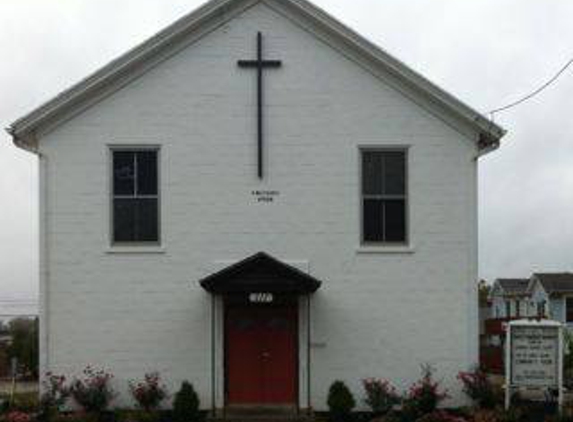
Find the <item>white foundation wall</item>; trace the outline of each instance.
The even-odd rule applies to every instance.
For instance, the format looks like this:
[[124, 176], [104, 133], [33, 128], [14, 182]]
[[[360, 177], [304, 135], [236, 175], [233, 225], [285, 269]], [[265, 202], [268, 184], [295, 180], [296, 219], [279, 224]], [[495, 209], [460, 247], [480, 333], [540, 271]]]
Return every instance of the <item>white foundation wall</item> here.
[[[282, 260], [308, 263], [309, 273], [325, 282], [311, 300], [311, 405], [318, 410], [326, 410], [326, 392], [332, 380], [342, 379], [362, 398], [360, 379], [372, 376], [386, 377], [403, 390], [420, 375], [420, 364], [433, 363], [456, 404], [463, 400], [454, 376], [477, 362], [476, 146], [472, 140], [267, 5], [261, 2], [40, 139], [44, 197], [42, 204], [43, 256], [42, 315], [42, 369], [74, 375], [89, 363], [113, 372], [115, 387], [122, 392], [115, 403], [128, 404], [127, 381], [157, 369], [173, 393], [183, 379], [189, 379], [198, 390], [203, 408], [211, 407], [211, 297], [196, 283], [219, 262], [238, 260], [262, 250]], [[160, 145], [161, 248], [137, 252], [110, 248], [110, 145]], [[410, 248], [373, 251], [360, 248], [360, 183], [359, 146], [408, 146], [408, 172]], [[256, 176], [256, 72], [237, 68], [237, 59], [254, 58], [257, 30], [264, 34], [266, 58], [283, 60], [283, 68], [265, 72], [265, 177], [261, 182]], [[258, 203], [252, 190], [279, 191], [272, 203]]]

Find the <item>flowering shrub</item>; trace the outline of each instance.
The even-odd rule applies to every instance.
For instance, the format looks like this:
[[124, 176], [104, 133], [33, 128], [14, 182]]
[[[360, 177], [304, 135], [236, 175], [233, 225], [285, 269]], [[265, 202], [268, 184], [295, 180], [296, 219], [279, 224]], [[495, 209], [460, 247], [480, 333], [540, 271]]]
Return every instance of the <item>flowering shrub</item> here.
[[470, 372], [460, 372], [458, 375], [458, 379], [463, 383], [463, 392], [470, 398], [480, 407], [488, 409], [492, 409], [496, 406], [497, 396], [493, 384], [488, 379], [486, 374], [478, 368]]
[[157, 372], [145, 374], [143, 381], [135, 383], [130, 383], [130, 390], [133, 397], [141, 408], [149, 412], [157, 409], [161, 403], [167, 396], [166, 386], [160, 384], [160, 377]]
[[109, 383], [114, 376], [102, 370], [95, 370], [88, 365], [83, 372], [84, 376], [83, 379], [75, 379], [72, 383], [70, 388], [71, 396], [84, 411], [99, 413], [107, 409], [115, 394]]
[[428, 365], [422, 366], [422, 377], [410, 387], [403, 404], [403, 412], [411, 419], [416, 419], [427, 414], [434, 412], [440, 403], [448, 397], [447, 392], [440, 388], [439, 382], [433, 380], [433, 368]]
[[391, 411], [394, 405], [400, 403], [400, 398], [394, 387], [386, 380], [371, 378], [366, 378], [362, 382], [366, 395], [365, 403], [369, 406], [375, 415], [384, 415]]
[[31, 417], [29, 414], [19, 411], [11, 411], [5, 415], [4, 420], [6, 422], [29, 422], [31, 421]]
[[40, 406], [43, 411], [46, 412], [57, 410], [65, 404], [70, 395], [70, 390], [65, 384], [65, 376], [53, 374], [52, 372], [46, 372], [45, 378], [42, 382], [42, 394], [40, 398]]

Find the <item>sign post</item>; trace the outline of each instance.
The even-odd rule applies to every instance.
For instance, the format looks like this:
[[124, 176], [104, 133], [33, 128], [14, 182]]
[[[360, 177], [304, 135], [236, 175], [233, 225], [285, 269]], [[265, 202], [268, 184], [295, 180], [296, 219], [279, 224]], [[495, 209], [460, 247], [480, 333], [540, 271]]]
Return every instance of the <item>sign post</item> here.
[[507, 332], [505, 368], [506, 379], [505, 386], [505, 408], [508, 409], [510, 405], [512, 390], [521, 388], [534, 389], [555, 389], [558, 394], [558, 404], [561, 411], [563, 399], [563, 327], [560, 322], [549, 320], [518, 320], [509, 322]]

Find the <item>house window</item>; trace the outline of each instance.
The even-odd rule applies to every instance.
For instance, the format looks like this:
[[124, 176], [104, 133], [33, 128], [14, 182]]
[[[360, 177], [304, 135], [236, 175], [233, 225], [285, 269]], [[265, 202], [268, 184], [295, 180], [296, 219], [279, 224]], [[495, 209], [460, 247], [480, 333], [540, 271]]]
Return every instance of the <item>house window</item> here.
[[361, 150], [362, 168], [362, 243], [407, 243], [407, 204], [406, 181], [406, 150]]
[[516, 317], [520, 317], [520, 302], [521, 301], [517, 300], [515, 302], [515, 307], [516, 311], [515, 313]]
[[538, 317], [545, 317], [546, 315], [546, 311], [545, 307], [546, 301], [544, 300], [537, 302], [537, 313]]
[[566, 300], [566, 322], [569, 323], [573, 322], [573, 297], [567, 297]]
[[113, 180], [112, 185], [112, 237], [114, 243], [159, 243], [158, 157], [158, 149], [112, 149]]
[[511, 316], [511, 303], [508, 299], [505, 303], [506, 309], [506, 318], [510, 318]]

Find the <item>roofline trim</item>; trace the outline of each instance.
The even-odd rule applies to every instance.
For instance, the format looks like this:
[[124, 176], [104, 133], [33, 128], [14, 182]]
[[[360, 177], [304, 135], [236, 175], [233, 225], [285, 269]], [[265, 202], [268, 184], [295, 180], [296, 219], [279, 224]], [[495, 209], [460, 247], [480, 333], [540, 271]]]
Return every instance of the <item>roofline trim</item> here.
[[499, 146], [499, 140], [507, 133], [504, 129], [429, 80], [316, 6], [305, 0], [231, 0], [211, 0], [184, 16], [140, 44], [110, 62], [80, 81], [13, 122], [7, 130], [16, 145], [29, 150], [35, 150], [30, 139], [34, 139], [36, 129], [62, 117], [74, 106], [90, 99], [90, 95], [113, 83], [116, 78], [149, 60], [174, 41], [200, 31], [203, 25], [218, 17], [225, 21], [231, 18], [233, 8], [243, 9], [260, 2], [270, 5], [274, 2], [282, 7], [291, 6], [312, 19], [319, 25], [333, 32], [360, 53], [366, 54], [376, 63], [440, 105], [452, 114], [456, 115], [480, 133], [478, 144], [480, 155], [495, 149]]

